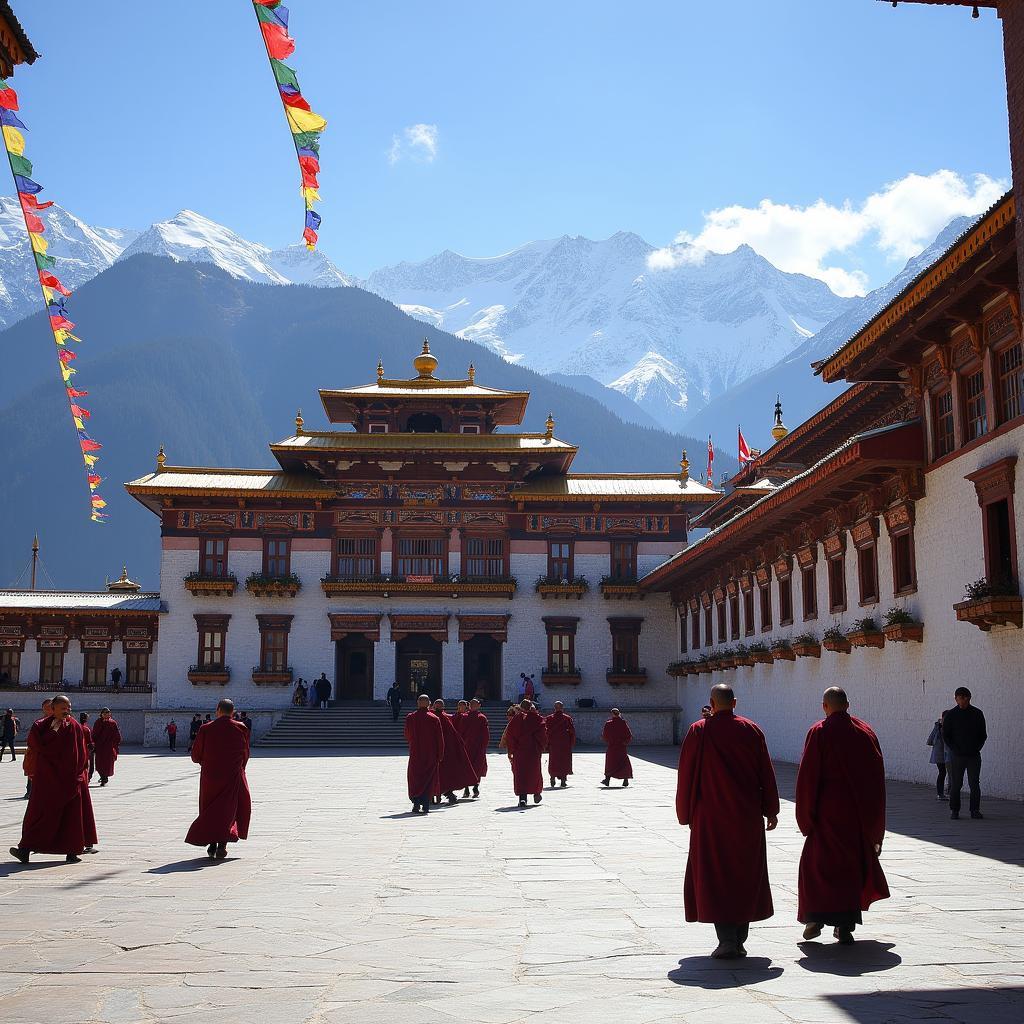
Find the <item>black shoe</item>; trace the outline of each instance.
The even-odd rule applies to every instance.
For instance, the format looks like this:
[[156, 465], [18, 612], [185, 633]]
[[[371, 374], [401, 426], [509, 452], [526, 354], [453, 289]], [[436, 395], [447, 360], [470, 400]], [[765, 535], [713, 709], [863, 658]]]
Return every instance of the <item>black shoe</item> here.
[[567, 783], [566, 779], [562, 778], [560, 785], [560, 788], [567, 788]]
[[623, 788], [628, 788], [629, 784], [629, 780], [625, 779], [624, 781], [623, 779]]
[[429, 814], [429, 808], [427, 804], [423, 804], [421, 807], [421, 812], [423, 816]]
[[535, 793], [533, 797], [535, 805], [542, 801], [542, 793]]
[[29, 863], [30, 851], [22, 849], [18, 847], [11, 847], [9, 850], [10, 854], [16, 859], [23, 864]]
[[821, 934], [823, 929], [821, 924], [817, 923], [808, 923], [805, 927], [802, 934], [803, 941], [810, 941], [818, 938]]
[[469, 787], [465, 787], [462, 796], [464, 799], [468, 799], [470, 796], [470, 791]]
[[959, 820], [959, 812], [955, 811], [953, 811], [950, 815], [951, 820]]
[[227, 855], [227, 850], [226, 843], [220, 843], [217, 848], [215, 856], [217, 860], [221, 860], [226, 859]]
[[79, 856], [72, 854], [68, 854], [66, 857], [66, 863], [80, 863], [81, 859]]
[[451, 805], [458, 803], [458, 797], [455, 796], [454, 792], [450, 791], [444, 795], [448, 804]]
[[971, 812], [971, 819], [983, 819], [983, 815], [980, 811]]
[[216, 853], [217, 847], [217, 843], [211, 843], [207, 848], [207, 853], [210, 858], [214, 858]]
[[521, 808], [527, 807], [527, 799], [524, 797], [520, 797], [518, 806]]
[[554, 777], [550, 777], [550, 788], [555, 788], [556, 781]]
[[610, 779], [608, 778], [604, 778], [600, 784], [606, 787], [609, 787], [610, 783]]
[[835, 927], [833, 934], [839, 944], [848, 945], [854, 944], [854, 936], [852, 930], [847, 928], [843, 928]]
[[107, 785], [108, 779], [104, 777], [101, 777], [100, 783], [101, 787], [105, 787]]
[[473, 797], [478, 798], [480, 794], [478, 785], [473, 785]]

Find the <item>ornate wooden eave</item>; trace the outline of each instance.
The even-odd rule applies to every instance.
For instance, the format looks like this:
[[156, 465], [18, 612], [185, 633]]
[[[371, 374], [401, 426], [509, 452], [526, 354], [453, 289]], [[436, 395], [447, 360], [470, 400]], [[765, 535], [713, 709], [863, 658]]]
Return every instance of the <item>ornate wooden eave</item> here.
[[22, 64], [32, 64], [39, 56], [12, 9], [8, 0], [0, 0], [0, 77], [11, 77], [16, 66]]

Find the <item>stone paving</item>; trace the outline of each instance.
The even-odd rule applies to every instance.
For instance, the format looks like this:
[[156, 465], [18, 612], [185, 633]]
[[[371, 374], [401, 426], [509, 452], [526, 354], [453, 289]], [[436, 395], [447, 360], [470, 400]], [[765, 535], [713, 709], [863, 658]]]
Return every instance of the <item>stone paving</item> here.
[[[769, 844], [776, 917], [752, 928], [747, 961], [712, 962], [713, 929], [683, 922], [680, 889], [688, 835], [674, 820], [674, 750], [655, 748], [634, 753], [637, 777], [630, 789], [600, 789], [601, 755], [578, 753], [572, 785], [523, 812], [515, 808], [504, 758], [494, 754], [481, 798], [419, 818], [406, 813], [404, 759], [398, 756], [255, 755], [248, 770], [255, 803], [252, 839], [233, 848], [228, 861], [212, 863], [181, 841], [194, 812], [198, 771], [184, 754], [127, 753], [109, 787], [93, 789], [101, 852], [72, 866], [52, 857], [0, 866], [0, 1019], [6, 1024], [197, 1022], [277, 1024], [442, 1024], [726, 1022], [803, 1022], [1019, 1024], [1024, 1020], [1024, 809], [1015, 803], [988, 801], [985, 821], [952, 821], [927, 787], [890, 786], [890, 830], [883, 856], [894, 897], [869, 914], [855, 947], [799, 942], [794, 893], [800, 842], [789, 803]], [[0, 814], [5, 848], [17, 840], [23, 807], [20, 765], [0, 767]], [[782, 794], [792, 795], [794, 769], [779, 766]]]

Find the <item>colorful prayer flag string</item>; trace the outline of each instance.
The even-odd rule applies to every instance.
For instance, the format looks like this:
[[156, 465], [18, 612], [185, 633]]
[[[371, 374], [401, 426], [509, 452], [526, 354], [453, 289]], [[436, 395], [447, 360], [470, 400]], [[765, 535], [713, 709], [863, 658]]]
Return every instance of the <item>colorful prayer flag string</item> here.
[[311, 110], [309, 104], [302, 96], [295, 71], [283, 62], [295, 51], [295, 41], [288, 33], [288, 9], [281, 4], [281, 0], [252, 0], [253, 5], [296, 150], [301, 176], [301, 188], [305, 209], [303, 239], [309, 251], [315, 249], [321, 218], [314, 208], [314, 203], [319, 201], [319, 137], [327, 124], [326, 120]]
[[43, 187], [32, 180], [33, 166], [24, 155], [26, 141], [22, 132], [28, 130], [15, 114], [19, 107], [17, 93], [7, 82], [0, 80], [0, 127], [19, 200], [55, 345], [61, 374], [66, 391], [90, 490], [90, 517], [93, 522], [104, 522], [106, 503], [97, 491], [102, 479], [94, 470], [102, 446], [86, 432], [85, 421], [91, 418], [91, 413], [77, 401], [89, 393], [74, 387], [70, 380], [78, 371], [70, 365], [78, 355], [67, 347], [68, 343], [82, 340], [71, 332], [75, 326], [68, 315], [64, 300], [72, 294], [52, 271], [58, 260], [47, 254], [48, 243], [44, 237], [45, 225], [38, 212], [53, 206], [52, 202], [40, 203], [36, 197]]

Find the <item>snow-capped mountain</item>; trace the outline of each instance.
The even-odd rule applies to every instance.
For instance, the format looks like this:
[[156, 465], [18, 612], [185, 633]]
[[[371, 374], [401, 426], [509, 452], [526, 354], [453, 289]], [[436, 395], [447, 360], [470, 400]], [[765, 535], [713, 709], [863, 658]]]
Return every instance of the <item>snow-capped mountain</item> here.
[[714, 396], [783, 358], [845, 309], [850, 300], [837, 297], [822, 281], [782, 272], [745, 245], [726, 255], [699, 252], [679, 253], [671, 269], [649, 269], [648, 258], [655, 249], [634, 233], [620, 232], [601, 242], [570, 236], [532, 243], [494, 258], [468, 258], [448, 250], [419, 263], [403, 263], [371, 273], [365, 286], [399, 305], [407, 313], [470, 340], [483, 343], [510, 360], [547, 373], [584, 373], [628, 395], [664, 426], [678, 431], [686, 412], [702, 407]]

